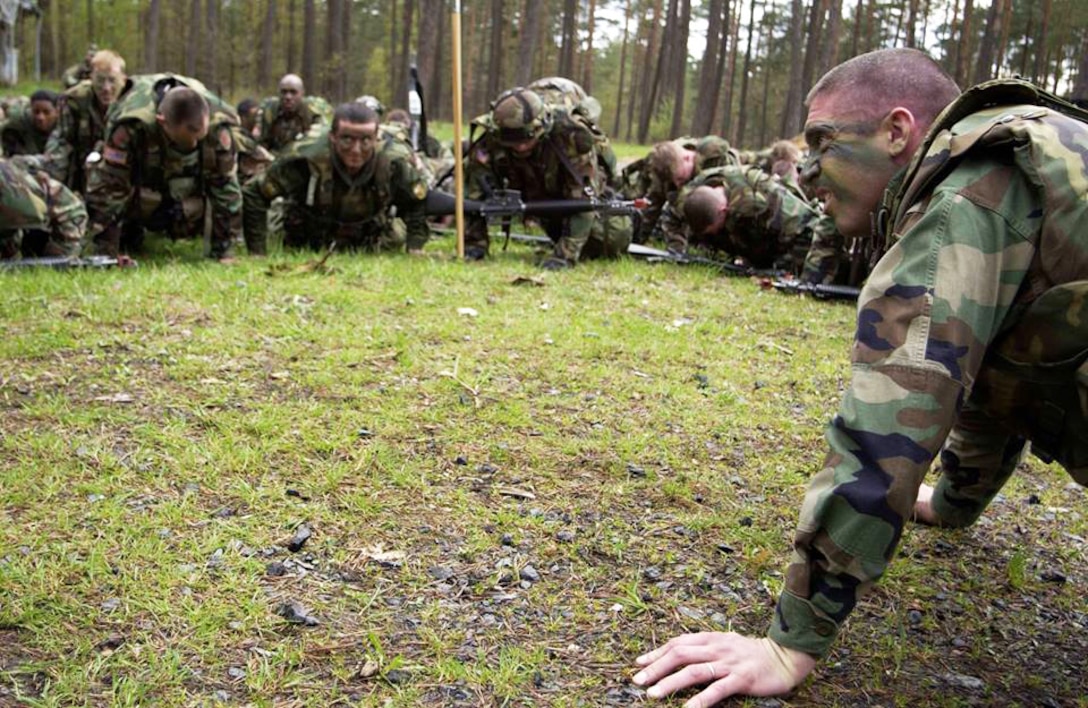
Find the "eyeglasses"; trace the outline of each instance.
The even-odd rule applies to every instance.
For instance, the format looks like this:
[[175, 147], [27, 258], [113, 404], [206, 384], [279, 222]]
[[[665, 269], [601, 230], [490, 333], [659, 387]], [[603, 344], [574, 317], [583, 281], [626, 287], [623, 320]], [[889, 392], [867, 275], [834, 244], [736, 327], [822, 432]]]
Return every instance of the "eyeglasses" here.
[[334, 136], [337, 146], [342, 149], [347, 150], [352, 148], [357, 144], [364, 148], [366, 148], [374, 144], [376, 140], [376, 135], [369, 134], [358, 136], [354, 135], [343, 134]]
[[843, 135], [871, 136], [875, 133], [882, 119], [845, 123], [838, 125], [831, 123], [816, 123], [810, 126], [806, 127], [804, 135], [809, 151], [809, 156], [802, 164], [800, 172], [800, 179], [802, 184], [809, 183], [819, 177], [821, 170], [821, 159]]

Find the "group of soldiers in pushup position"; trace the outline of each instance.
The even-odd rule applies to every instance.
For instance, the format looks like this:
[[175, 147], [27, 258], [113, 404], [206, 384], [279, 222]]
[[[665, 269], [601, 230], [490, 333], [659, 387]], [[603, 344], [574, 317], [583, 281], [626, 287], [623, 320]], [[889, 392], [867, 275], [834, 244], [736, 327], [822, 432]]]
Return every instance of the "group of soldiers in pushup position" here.
[[[3, 258], [138, 253], [147, 230], [177, 238], [209, 235], [209, 256], [227, 261], [242, 242], [250, 254], [266, 254], [270, 227], [280, 232], [285, 248], [421, 251], [431, 235], [427, 195], [452, 174], [453, 152], [419, 131], [414, 118], [402, 109], [388, 111], [371, 95], [333, 108], [322, 98], [306, 94], [302, 78], [290, 73], [281, 79], [277, 96], [230, 106], [195, 79], [170, 73], [127, 76], [124, 59], [111, 50], [90, 51], [81, 69], [65, 75], [69, 87], [60, 95], [44, 90], [9, 105], [2, 133], [5, 158], [0, 163]], [[598, 126], [601, 105], [572, 80], [551, 76], [500, 94], [489, 112], [475, 119], [464, 149], [467, 198], [486, 201], [498, 192], [517, 192], [524, 201], [643, 199], [646, 209], [637, 215], [581, 210], [536, 218], [555, 247], [541, 265], [550, 269], [569, 267], [583, 259], [618, 257], [632, 243], [657, 239], [679, 255], [695, 245], [721, 251], [753, 267], [789, 269], [809, 282], [829, 282], [849, 271], [847, 248], [820, 206], [798, 186], [799, 149], [787, 140], [761, 152], [742, 153], [717, 136], [659, 142], [646, 157], [620, 169], [607, 136]], [[484, 214], [468, 213], [465, 256], [472, 261], [488, 256], [490, 227]]]
[[[757, 155], [740, 154], [720, 138], [680, 139], [656, 145], [647, 157], [621, 170], [598, 122], [599, 105], [567, 79], [550, 78], [500, 94], [489, 113], [475, 120], [464, 152], [468, 197], [485, 201], [516, 190], [526, 202], [608, 202], [614, 195], [648, 197], [650, 205], [635, 223], [592, 209], [540, 212], [539, 223], [555, 246], [542, 265], [562, 269], [587, 258], [617, 256], [634, 240], [658, 239], [677, 252], [702, 244], [745, 260], [754, 268], [786, 266], [812, 283], [869, 276], [859, 298], [849, 389], [826, 431], [829, 452], [807, 491], [773, 621], [762, 638], [714, 631], [683, 635], [638, 658], [635, 680], [653, 698], [704, 685], [690, 705], [710, 705], [731, 694], [778, 695], [797, 685], [829, 651], [848, 616], [889, 565], [908, 521], [959, 528], [975, 522], [1008, 481], [1028, 449], [1065, 467], [1083, 485], [1088, 479], [1088, 112], [1021, 79], [991, 81], [963, 92], [934, 60], [916, 49], [888, 49], [853, 57], [821, 78], [809, 94], [805, 137], [809, 154], [798, 176], [799, 150], [785, 142]], [[449, 159], [436, 145], [412, 146], [412, 121], [394, 122], [372, 99], [343, 104], [331, 112], [292, 75], [283, 78], [276, 98], [231, 109], [196, 80], [169, 74], [127, 77], [120, 56], [103, 50], [90, 59], [90, 77], [57, 96], [35, 92], [26, 115], [12, 115], [4, 131], [4, 148], [33, 154], [0, 161], [0, 229], [23, 228], [22, 253], [76, 254], [86, 245], [104, 254], [137, 248], [146, 229], [184, 236], [211, 229], [211, 256], [224, 259], [243, 238], [250, 253], [263, 254], [274, 203], [286, 246], [419, 250], [429, 238], [428, 205]], [[469, 259], [486, 258], [490, 242], [484, 211], [470, 217], [465, 252]], [[923, 483], [935, 458], [939, 475], [935, 487]]]

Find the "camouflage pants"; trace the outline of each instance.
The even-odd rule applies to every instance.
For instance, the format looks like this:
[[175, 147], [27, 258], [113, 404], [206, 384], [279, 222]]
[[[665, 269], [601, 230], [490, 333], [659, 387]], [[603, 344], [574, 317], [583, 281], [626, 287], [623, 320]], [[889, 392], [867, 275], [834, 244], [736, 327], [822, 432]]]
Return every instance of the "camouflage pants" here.
[[0, 260], [9, 260], [21, 255], [24, 258], [49, 257], [57, 257], [71, 255], [69, 247], [47, 231], [35, 229], [20, 230], [0, 232]]
[[1045, 461], [1057, 460], [1080, 484], [1088, 486], [1088, 281], [1080, 281], [1053, 288], [1034, 301], [1019, 318], [1018, 323], [996, 340], [979, 373], [974, 388], [941, 452], [941, 476], [934, 494], [933, 508], [944, 524], [963, 527], [974, 522], [1013, 473], [1030, 438], [1033, 452]]

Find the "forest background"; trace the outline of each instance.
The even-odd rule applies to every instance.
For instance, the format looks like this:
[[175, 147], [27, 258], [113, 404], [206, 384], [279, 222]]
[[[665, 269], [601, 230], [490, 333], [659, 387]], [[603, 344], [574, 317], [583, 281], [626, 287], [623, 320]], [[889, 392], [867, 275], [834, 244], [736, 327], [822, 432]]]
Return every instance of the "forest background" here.
[[[826, 69], [847, 58], [876, 48], [901, 46], [926, 48], [964, 86], [997, 76], [1018, 74], [1073, 98], [1088, 99], [1088, 3], [1076, 0], [685, 0], [467, 0], [462, 3], [465, 118], [482, 113], [499, 91], [556, 73], [579, 80], [603, 104], [602, 127], [618, 141], [644, 143], [684, 134], [719, 134], [740, 146], [755, 147], [801, 131], [805, 92]], [[36, 65], [48, 81], [81, 58], [89, 43], [116, 50], [126, 58], [130, 73], [172, 71], [197, 77], [230, 100], [272, 93], [283, 72], [301, 73], [310, 91], [338, 101], [369, 92], [389, 105], [405, 105], [409, 64], [418, 63], [432, 119], [451, 120], [451, 1], [430, 0], [39, 0], [41, 19], [25, 16], [16, 30], [23, 78], [31, 78]], [[40, 22], [41, 54], [35, 56]]]

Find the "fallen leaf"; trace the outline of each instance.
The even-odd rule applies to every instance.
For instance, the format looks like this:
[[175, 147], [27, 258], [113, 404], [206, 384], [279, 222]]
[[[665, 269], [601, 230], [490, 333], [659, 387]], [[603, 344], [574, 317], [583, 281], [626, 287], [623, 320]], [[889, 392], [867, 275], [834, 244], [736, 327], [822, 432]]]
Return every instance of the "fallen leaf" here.
[[528, 276], [516, 276], [511, 282], [511, 284], [516, 286], [521, 285], [528, 285], [538, 287], [545, 287], [546, 283], [542, 279]]
[[478, 317], [478, 311], [472, 308], [468, 307], [457, 308], [457, 313], [461, 316], [474, 317], [472, 318]]
[[276, 380], [284, 380], [290, 378], [290, 372], [286, 371], [278, 371], [270, 374], [270, 378]]

